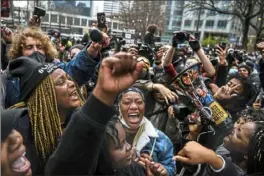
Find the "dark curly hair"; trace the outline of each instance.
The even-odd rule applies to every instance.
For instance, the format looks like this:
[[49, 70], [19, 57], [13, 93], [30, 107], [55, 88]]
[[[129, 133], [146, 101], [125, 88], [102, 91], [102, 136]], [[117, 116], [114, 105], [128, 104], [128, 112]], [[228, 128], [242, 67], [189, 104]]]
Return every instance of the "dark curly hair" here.
[[148, 25], [148, 26], [146, 30], [151, 33], [153, 34], [157, 31], [158, 27], [156, 24], [152, 24]]

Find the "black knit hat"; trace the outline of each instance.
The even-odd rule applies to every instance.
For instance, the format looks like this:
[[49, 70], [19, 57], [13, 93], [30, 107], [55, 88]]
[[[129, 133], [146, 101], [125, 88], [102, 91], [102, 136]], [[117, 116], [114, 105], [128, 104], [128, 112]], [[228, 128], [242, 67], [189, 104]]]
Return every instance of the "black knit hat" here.
[[58, 68], [57, 66], [51, 63], [40, 63], [28, 57], [20, 57], [10, 62], [9, 70], [12, 76], [20, 78], [20, 101], [22, 101], [26, 100], [39, 83], [56, 69]]
[[18, 109], [6, 110], [1, 110], [1, 139], [3, 142], [15, 127], [17, 122], [18, 122], [18, 118], [25, 116], [28, 112], [26, 108], [22, 108]]

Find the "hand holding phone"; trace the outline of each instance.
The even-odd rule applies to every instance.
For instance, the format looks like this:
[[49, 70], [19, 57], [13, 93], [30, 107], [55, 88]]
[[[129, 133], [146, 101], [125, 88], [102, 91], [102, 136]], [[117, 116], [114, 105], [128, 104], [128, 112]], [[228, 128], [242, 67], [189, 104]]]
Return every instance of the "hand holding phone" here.
[[31, 20], [30, 18], [29, 25], [30, 26], [34, 26], [39, 27], [41, 23], [41, 20], [39, 16], [33, 16]]
[[13, 31], [12, 33], [11, 29], [8, 29], [10, 28], [3, 26], [5, 27], [1, 27], [1, 32], [2, 36], [6, 42], [11, 42], [12, 41]]
[[106, 28], [106, 18], [105, 13], [97, 13], [97, 23], [98, 23], [97, 27], [100, 28]]

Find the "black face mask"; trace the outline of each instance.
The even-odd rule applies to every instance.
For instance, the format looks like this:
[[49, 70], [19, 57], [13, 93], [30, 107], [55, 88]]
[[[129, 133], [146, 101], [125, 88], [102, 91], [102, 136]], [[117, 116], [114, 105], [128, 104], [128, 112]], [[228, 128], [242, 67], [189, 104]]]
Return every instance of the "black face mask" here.
[[53, 59], [50, 58], [37, 51], [34, 51], [29, 57], [41, 63], [50, 62], [52, 62]]

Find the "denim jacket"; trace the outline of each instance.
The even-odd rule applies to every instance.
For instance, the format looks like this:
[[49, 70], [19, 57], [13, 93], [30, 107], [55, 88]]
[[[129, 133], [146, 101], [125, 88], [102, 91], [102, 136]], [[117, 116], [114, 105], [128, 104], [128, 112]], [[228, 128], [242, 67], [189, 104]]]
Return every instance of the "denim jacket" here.
[[[62, 69], [74, 79], [78, 85], [82, 85], [86, 83], [92, 76], [94, 73], [94, 69], [101, 59], [101, 54], [99, 53], [97, 57], [93, 58], [88, 54], [87, 49], [89, 46], [88, 44], [84, 49], [77, 54], [70, 62], [66, 63], [59, 62], [55, 63], [58, 67]], [[19, 78], [12, 77], [8, 71], [5, 71], [5, 73], [3, 73], [6, 78], [6, 90], [5, 107], [7, 108], [19, 102], [20, 98]]]
[[[168, 176], [174, 176], [176, 173], [176, 163], [173, 159], [172, 161], [174, 147], [170, 139], [162, 132], [154, 128], [152, 124], [148, 119], [144, 117], [142, 120], [141, 125], [145, 122], [145, 128], [144, 132], [140, 136], [136, 146], [136, 152], [138, 157], [141, 153], [146, 153], [151, 154], [152, 149], [153, 150], [152, 157], [153, 161], [162, 164], [168, 172]], [[121, 121], [126, 127], [126, 125], [122, 117]]]

